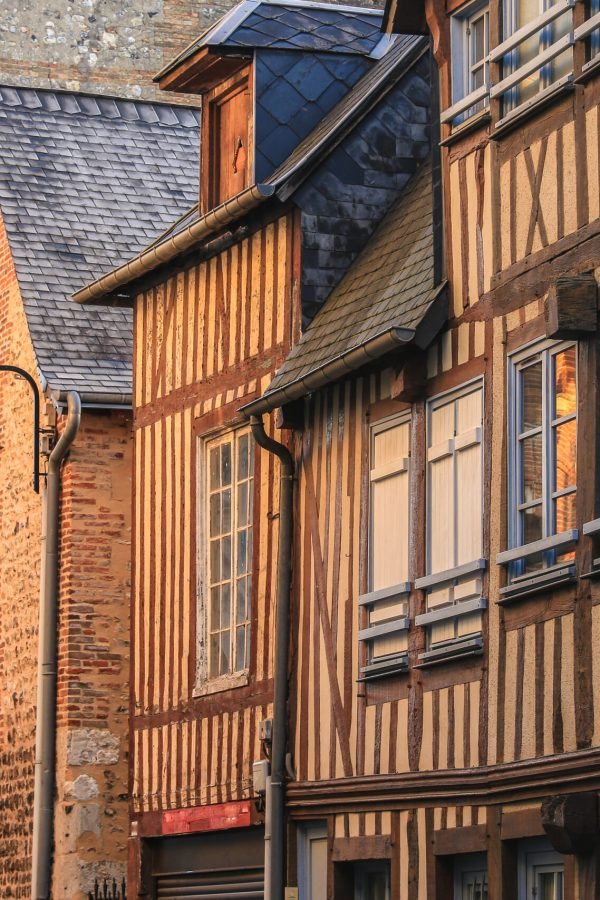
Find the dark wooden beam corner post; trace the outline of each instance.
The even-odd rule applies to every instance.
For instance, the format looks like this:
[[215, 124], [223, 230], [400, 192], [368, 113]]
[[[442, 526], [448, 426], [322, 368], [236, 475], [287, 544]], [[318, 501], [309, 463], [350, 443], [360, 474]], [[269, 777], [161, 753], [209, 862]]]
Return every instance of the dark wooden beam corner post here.
[[561, 276], [550, 287], [545, 308], [546, 334], [548, 338], [559, 339], [569, 339], [596, 332], [597, 328], [597, 283], [593, 273], [574, 276]]

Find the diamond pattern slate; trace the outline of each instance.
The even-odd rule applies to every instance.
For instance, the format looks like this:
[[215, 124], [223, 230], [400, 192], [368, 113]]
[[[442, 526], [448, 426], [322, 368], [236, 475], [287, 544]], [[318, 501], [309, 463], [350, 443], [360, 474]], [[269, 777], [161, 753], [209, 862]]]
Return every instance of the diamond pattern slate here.
[[[274, 47], [281, 49], [296, 49], [369, 55], [381, 38], [382, 13], [357, 8], [352, 10], [338, 9], [334, 6], [292, 6], [263, 2], [223, 41], [223, 46]], [[210, 37], [206, 43], [211, 43]]]
[[75, 389], [90, 395], [111, 394], [125, 399], [131, 392], [132, 323], [130, 310], [79, 306], [70, 297], [80, 287], [126, 261], [157, 236], [198, 197], [198, 115], [195, 110], [161, 104], [58, 92], [0, 86], [0, 206], [14, 260], [38, 366], [52, 389]]
[[269, 385], [265, 398], [305, 377], [311, 372], [395, 326], [417, 328], [440, 290], [433, 278], [432, 200], [431, 167], [428, 161], [423, 163], [408, 185], [403, 195], [383, 220], [368, 243], [342, 279]]

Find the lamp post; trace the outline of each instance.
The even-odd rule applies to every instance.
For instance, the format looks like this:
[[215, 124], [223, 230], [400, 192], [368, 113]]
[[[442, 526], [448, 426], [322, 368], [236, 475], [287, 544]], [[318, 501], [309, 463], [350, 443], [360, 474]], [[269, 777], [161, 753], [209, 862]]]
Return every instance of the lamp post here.
[[38, 386], [30, 373], [17, 366], [0, 364], [0, 372], [4, 371], [13, 373], [24, 379], [30, 386], [33, 396], [34, 417], [33, 428], [33, 490], [39, 494], [40, 475], [39, 452], [40, 420], [40, 399]]

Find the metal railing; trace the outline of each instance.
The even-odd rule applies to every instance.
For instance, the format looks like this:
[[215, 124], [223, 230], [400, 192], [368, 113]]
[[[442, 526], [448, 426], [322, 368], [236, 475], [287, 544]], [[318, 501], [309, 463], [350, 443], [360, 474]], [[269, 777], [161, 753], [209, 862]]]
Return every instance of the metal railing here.
[[[573, 63], [571, 58], [570, 73], [556, 75], [549, 70], [554, 60], [572, 49], [579, 41], [589, 41], [600, 28], [600, 12], [591, 13], [585, 22], [574, 28], [573, 11], [580, 0], [559, 0], [548, 9], [517, 30], [491, 50], [485, 62], [488, 72], [490, 63], [501, 63], [504, 70], [500, 80], [483, 85], [454, 103], [440, 114], [441, 124], [460, 124], [468, 118], [470, 110], [478, 109], [489, 100], [502, 100], [509, 103], [509, 116], [519, 112], [571, 81], [573, 77]], [[525, 42], [540, 34], [540, 51], [520, 65], [518, 55]], [[535, 76], [539, 75], [539, 91], [523, 100], [519, 95], [519, 89], [525, 80]], [[548, 28], [562, 18], [569, 30], [553, 41], [548, 35]], [[600, 60], [600, 39], [590, 46], [588, 62], [583, 66], [583, 70]]]
[[126, 882], [123, 877], [119, 886], [115, 878], [111, 879], [104, 878], [101, 883], [96, 878], [94, 886], [94, 890], [88, 892], [88, 896], [89, 900], [127, 900]]

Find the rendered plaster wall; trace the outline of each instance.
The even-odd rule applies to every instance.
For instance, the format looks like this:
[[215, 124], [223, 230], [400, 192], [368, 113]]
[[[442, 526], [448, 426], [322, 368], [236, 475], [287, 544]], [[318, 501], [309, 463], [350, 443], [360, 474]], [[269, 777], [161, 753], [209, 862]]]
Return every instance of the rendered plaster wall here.
[[[230, 0], [96, 0], [0, 0], [0, 83], [96, 92], [120, 96], [152, 98], [160, 94], [152, 83], [152, 76], [191, 41], [235, 4]], [[355, 5], [376, 6], [371, 0], [358, 0]], [[173, 94], [165, 98], [173, 102]]]

